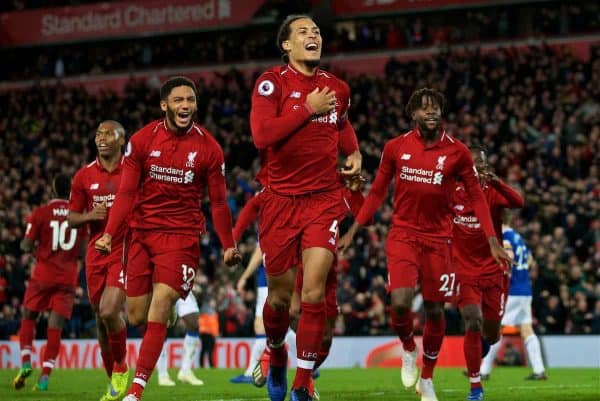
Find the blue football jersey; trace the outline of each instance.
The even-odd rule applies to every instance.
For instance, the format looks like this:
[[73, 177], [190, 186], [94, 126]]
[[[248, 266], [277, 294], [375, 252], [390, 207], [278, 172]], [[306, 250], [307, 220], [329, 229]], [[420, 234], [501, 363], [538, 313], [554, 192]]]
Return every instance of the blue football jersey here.
[[528, 260], [530, 252], [520, 234], [509, 227], [503, 227], [503, 240], [505, 249], [512, 251], [515, 263], [512, 268], [512, 273], [510, 282], [509, 295], [530, 296], [532, 295], [531, 283], [529, 275], [529, 271]]

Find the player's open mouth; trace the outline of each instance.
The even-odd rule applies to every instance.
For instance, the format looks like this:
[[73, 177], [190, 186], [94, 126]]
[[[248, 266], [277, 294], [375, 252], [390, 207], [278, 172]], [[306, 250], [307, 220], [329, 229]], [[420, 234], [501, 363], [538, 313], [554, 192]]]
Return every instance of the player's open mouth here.
[[319, 47], [317, 43], [309, 43], [305, 45], [305, 50], [312, 52], [317, 52], [319, 48]]
[[191, 117], [192, 113], [188, 112], [181, 112], [176, 114], [177, 119], [180, 124], [188, 124]]
[[436, 118], [426, 118], [424, 121], [427, 123], [437, 123], [439, 120]]
[[100, 150], [104, 150], [108, 149], [108, 145], [104, 143], [100, 143], [102, 144], [98, 144], [98, 149]]

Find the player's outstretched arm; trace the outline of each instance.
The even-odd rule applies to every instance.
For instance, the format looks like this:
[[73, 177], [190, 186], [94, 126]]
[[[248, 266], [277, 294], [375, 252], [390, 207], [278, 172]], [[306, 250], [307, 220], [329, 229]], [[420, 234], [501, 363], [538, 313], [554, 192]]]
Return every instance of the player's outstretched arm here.
[[262, 261], [262, 252], [260, 247], [257, 243], [257, 245], [246, 268], [238, 280], [236, 286], [236, 290], [240, 293], [242, 292], [245, 286], [247, 281], [256, 271], [260, 265]]
[[500, 206], [513, 209], [518, 208], [524, 208], [524, 199], [520, 193], [511, 187], [493, 173], [489, 172], [485, 175], [489, 177], [488, 181], [490, 185], [494, 187], [499, 194], [501, 198], [498, 203]]
[[136, 139], [136, 134], [134, 134], [127, 146], [126, 156], [123, 165], [123, 170], [119, 186], [107, 223], [104, 234], [95, 242], [95, 247], [99, 252], [107, 254], [111, 252], [111, 239], [126, 222], [127, 217], [132, 211], [137, 190], [139, 186], [143, 164], [142, 157], [143, 152], [139, 143]]
[[233, 231], [234, 241], [239, 242], [244, 232], [251, 223], [255, 221], [258, 214], [259, 207], [259, 203], [258, 203], [260, 195], [257, 195], [250, 199], [242, 209], [238, 216], [238, 218]]
[[208, 168], [207, 177], [208, 194], [211, 206], [211, 213], [214, 226], [224, 251], [224, 262], [230, 266], [237, 264], [241, 261], [241, 256], [235, 245], [233, 237], [232, 222], [232, 217], [231, 212], [227, 203], [226, 190], [224, 157], [221, 147], [215, 142], [214, 154], [211, 155], [212, 159]]

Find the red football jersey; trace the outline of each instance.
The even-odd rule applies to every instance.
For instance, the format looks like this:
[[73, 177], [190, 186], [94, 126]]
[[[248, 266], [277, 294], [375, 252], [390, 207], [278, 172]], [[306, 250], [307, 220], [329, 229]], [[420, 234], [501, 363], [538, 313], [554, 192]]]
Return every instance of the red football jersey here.
[[80, 240], [78, 230], [69, 227], [67, 220], [69, 201], [61, 199], [55, 199], [35, 209], [29, 218], [24, 238], [37, 241], [36, 264], [33, 270], [32, 279], [44, 282], [65, 284], [73, 286], [77, 285], [77, 263], [79, 255]]
[[[265, 176], [261, 176], [261, 182], [280, 194], [296, 195], [313, 191], [320, 191], [337, 188], [338, 146], [346, 156], [358, 149], [356, 135], [347, 118], [350, 94], [348, 85], [328, 72], [318, 70], [313, 76], [306, 76], [288, 65], [271, 68], [257, 79], [252, 95], [251, 126], [253, 140], [260, 153]], [[336, 92], [336, 108], [326, 115], [314, 115], [306, 100], [306, 96], [316, 88], [322, 89], [327, 86]]]
[[[477, 277], [495, 274], [502, 271], [491, 254], [487, 239], [481, 228], [479, 220], [475, 214], [469, 197], [466, 192], [463, 184], [459, 182], [453, 195], [454, 222], [453, 233], [453, 243], [454, 247], [453, 256], [457, 260], [457, 265], [460, 269], [459, 274]], [[502, 213], [505, 208], [521, 208], [525, 204], [520, 194], [501, 181], [497, 181], [492, 185], [487, 183], [483, 185], [483, 191], [490, 209], [491, 216], [497, 238], [502, 244]]]
[[370, 219], [386, 197], [391, 180], [395, 179], [392, 226], [432, 238], [451, 238], [453, 225], [452, 196], [455, 190], [457, 177], [461, 177], [472, 200], [473, 207], [480, 220], [487, 237], [495, 235], [487, 205], [474, 169], [472, 158], [468, 149], [463, 143], [443, 132], [440, 138], [436, 143], [426, 146], [417, 127], [407, 133], [399, 136], [386, 143], [378, 171], [368, 196], [356, 219], [362, 226]]
[[144, 127], [132, 136], [127, 146], [120, 186], [105, 231], [114, 237], [132, 210], [129, 226], [135, 229], [148, 230], [195, 235], [205, 232], [205, 218], [201, 210], [201, 203], [207, 187], [211, 205], [211, 211], [215, 228], [224, 248], [234, 247], [231, 224], [231, 213], [227, 203], [226, 194], [224, 157], [221, 147], [207, 130], [194, 123], [186, 133], [178, 134], [168, 129], [165, 120], [157, 120]]
[[[106, 202], [106, 206], [109, 214], [112, 207], [121, 180], [123, 159], [114, 171], [109, 172], [103, 167], [98, 159], [81, 168], [75, 175], [71, 187], [69, 207], [71, 211], [81, 213], [92, 210], [96, 205]], [[103, 234], [107, 220], [102, 221], [94, 221], [89, 223], [90, 237], [88, 244], [86, 258], [86, 265], [95, 265], [101, 263], [116, 261], [121, 257], [123, 240], [127, 228], [124, 224], [117, 232], [112, 241], [112, 252], [108, 259], [97, 251], [94, 246], [95, 241]]]

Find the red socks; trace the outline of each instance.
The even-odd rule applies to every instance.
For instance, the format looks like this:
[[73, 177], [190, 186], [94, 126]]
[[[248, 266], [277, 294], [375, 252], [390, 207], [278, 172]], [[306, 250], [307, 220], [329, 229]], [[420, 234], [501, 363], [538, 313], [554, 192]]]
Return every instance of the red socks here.
[[139, 400], [150, 377], [153, 371], [162, 349], [166, 336], [167, 329], [165, 323], [152, 322], [148, 322], [146, 330], [141, 345], [138, 358], [135, 376], [128, 394], [134, 394]]
[[397, 315], [393, 310], [391, 315], [392, 319], [392, 323], [393, 327], [401, 341], [403, 345], [404, 350], [408, 352], [412, 352], [416, 346], [414, 339], [413, 330], [413, 313], [409, 311], [401, 315]]
[[303, 302], [301, 304], [301, 313], [296, 336], [296, 341], [298, 364], [295, 379], [292, 388], [308, 388], [310, 380], [318, 355], [324, 335], [326, 318], [325, 306], [324, 302], [314, 304]]
[[115, 366], [115, 371], [122, 373], [127, 369], [127, 366], [125, 358], [126, 356], [126, 330], [124, 327], [122, 330], [113, 333], [109, 332], [108, 334], [109, 342]]
[[481, 331], [471, 331], [467, 330], [464, 337], [464, 354], [466, 361], [468, 374], [470, 380], [471, 388], [481, 387], [480, 376], [480, 369], [482, 358], [482, 352]]
[[330, 351], [331, 345], [332, 345], [332, 341], [330, 338], [329, 340], [325, 342], [321, 342], [321, 346], [318, 352], [317, 357], [315, 364], [314, 369], [316, 369], [322, 365], [322, 364], [326, 359]]
[[31, 358], [32, 346], [35, 330], [35, 321], [30, 319], [21, 319], [21, 326], [19, 332], [19, 338], [21, 353], [22, 364], [31, 363]]
[[423, 366], [421, 376], [424, 379], [428, 379], [432, 378], [434, 369], [443, 340], [445, 331], [445, 320], [433, 321], [429, 319], [425, 321], [423, 336]]
[[109, 378], [112, 376], [113, 366], [113, 357], [112, 352], [109, 347], [109, 349], [105, 351], [104, 352], [101, 348], [101, 357], [103, 362], [103, 366]]
[[263, 319], [267, 341], [267, 345], [271, 352], [271, 366], [280, 367], [286, 366], [287, 362], [287, 352], [284, 341], [290, 323], [289, 310], [287, 309], [280, 311], [273, 309], [269, 303], [266, 301], [263, 310]]
[[47, 332], [47, 342], [43, 357], [43, 362], [41, 376], [49, 376], [53, 368], [60, 349], [62, 328], [54, 328], [48, 327]]

